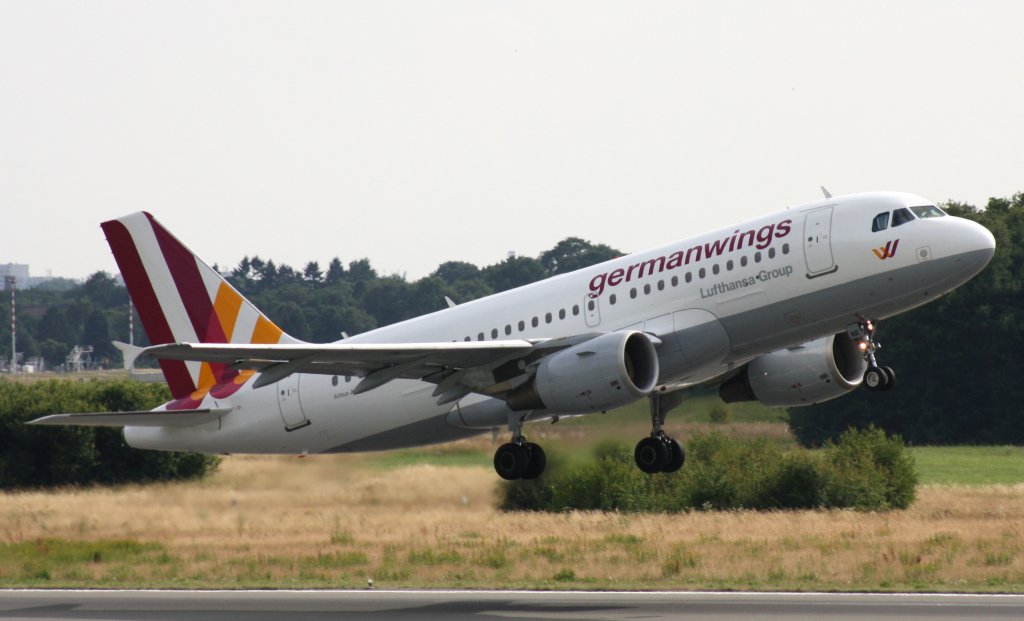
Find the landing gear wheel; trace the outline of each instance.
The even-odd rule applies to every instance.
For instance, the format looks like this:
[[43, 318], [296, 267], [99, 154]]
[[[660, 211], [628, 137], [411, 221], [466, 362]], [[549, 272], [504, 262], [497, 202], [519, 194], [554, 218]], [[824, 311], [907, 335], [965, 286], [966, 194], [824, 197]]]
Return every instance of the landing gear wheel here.
[[634, 455], [637, 466], [645, 473], [652, 474], [664, 471], [669, 462], [671, 456], [669, 446], [660, 438], [652, 437], [648, 437], [641, 440], [636, 446]]
[[666, 465], [661, 471], [665, 473], [672, 473], [678, 471], [682, 467], [685, 462], [685, 450], [674, 438], [668, 438], [666, 443], [670, 452], [670, 456]]
[[865, 372], [863, 382], [869, 390], [876, 391], [886, 390], [889, 383], [889, 376], [882, 368], [875, 366], [870, 366]]
[[895, 386], [896, 382], [896, 376], [895, 372], [891, 367], [887, 366], [882, 366], [881, 369], [885, 374], [887, 379], [887, 382], [883, 390], [891, 390]]
[[538, 478], [544, 472], [546, 465], [546, 455], [541, 446], [534, 443], [527, 443], [526, 448], [529, 456], [527, 465], [522, 475], [522, 479], [530, 480]]
[[530, 462], [528, 449], [524, 445], [511, 443], [507, 443], [500, 446], [495, 453], [494, 460], [494, 464], [495, 470], [500, 477], [506, 480], [516, 480], [522, 478], [526, 472]]

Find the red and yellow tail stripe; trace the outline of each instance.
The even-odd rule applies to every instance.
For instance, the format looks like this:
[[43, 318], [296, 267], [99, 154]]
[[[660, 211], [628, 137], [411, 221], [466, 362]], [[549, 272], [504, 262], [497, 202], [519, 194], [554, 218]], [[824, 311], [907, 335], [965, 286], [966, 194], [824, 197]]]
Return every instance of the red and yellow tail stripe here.
[[[140, 212], [103, 223], [102, 227], [150, 341], [154, 345], [178, 342], [275, 344], [296, 342], [265, 316], [215, 271], [200, 259], [148, 213]], [[216, 398], [224, 398], [236, 392], [255, 372], [248, 371], [239, 372], [222, 363], [159, 361], [175, 401], [172, 409], [198, 407], [208, 394]]]

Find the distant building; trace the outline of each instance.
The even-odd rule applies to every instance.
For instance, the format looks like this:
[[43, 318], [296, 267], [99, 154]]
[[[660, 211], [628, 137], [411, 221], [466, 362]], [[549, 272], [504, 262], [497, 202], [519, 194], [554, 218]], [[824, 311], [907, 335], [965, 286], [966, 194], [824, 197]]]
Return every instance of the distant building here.
[[8, 263], [6, 264], [0, 264], [0, 278], [5, 284], [5, 290], [9, 290], [10, 286], [10, 277], [16, 278], [16, 286], [23, 289], [29, 281], [29, 266], [25, 264], [20, 264]]
[[9, 277], [15, 277], [15, 286], [19, 289], [29, 289], [53, 279], [51, 276], [40, 276], [34, 277], [30, 276], [29, 265], [23, 264], [8, 263], [6, 264], [0, 264], [0, 281], [4, 282], [4, 291], [9, 290]]

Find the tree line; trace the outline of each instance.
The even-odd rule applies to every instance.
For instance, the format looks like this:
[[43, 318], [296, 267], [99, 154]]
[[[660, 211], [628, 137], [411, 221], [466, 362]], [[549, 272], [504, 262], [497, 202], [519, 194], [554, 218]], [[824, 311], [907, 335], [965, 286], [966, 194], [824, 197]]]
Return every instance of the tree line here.
[[[258, 256], [244, 257], [236, 267], [224, 270], [215, 266], [240, 291], [289, 334], [309, 342], [331, 342], [340, 339], [342, 332], [352, 335], [445, 308], [445, 296], [462, 303], [615, 258], [625, 253], [603, 244], [596, 244], [570, 236], [536, 257], [513, 256], [482, 268], [464, 261], [447, 261], [423, 278], [409, 282], [404, 276], [379, 274], [365, 257], [345, 264], [337, 256], [324, 267], [312, 260], [299, 270]], [[75, 345], [93, 347], [93, 360], [103, 361], [106, 366], [119, 366], [120, 355], [111, 344], [111, 340], [129, 341], [129, 300], [126, 289], [112, 275], [99, 271], [80, 284], [63, 278], [17, 293], [17, 347], [26, 359], [42, 357], [49, 368], [57, 368]], [[10, 294], [0, 294], [0, 360], [10, 360]], [[136, 345], [149, 345], [136, 315], [134, 337]]]

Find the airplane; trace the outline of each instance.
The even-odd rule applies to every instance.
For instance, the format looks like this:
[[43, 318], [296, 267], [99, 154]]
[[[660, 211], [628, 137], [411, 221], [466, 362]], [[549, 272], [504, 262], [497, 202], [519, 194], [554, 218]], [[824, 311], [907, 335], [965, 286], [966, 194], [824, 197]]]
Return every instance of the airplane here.
[[971, 279], [987, 265], [996, 251], [993, 235], [980, 224], [946, 214], [932, 201], [909, 193], [879, 192], [832, 196], [825, 190], [825, 198], [739, 224], [506, 291], [326, 344], [305, 343], [287, 334], [145, 211], [101, 224], [152, 346], [144, 349], [120, 345], [127, 357], [148, 356], [158, 361], [174, 399], [151, 411], [53, 414], [32, 423], [123, 427], [124, 441], [136, 448], [221, 454], [244, 453], [312, 454], [385, 450], [446, 442], [507, 428], [512, 439], [496, 448], [493, 467], [506, 480], [538, 478], [546, 468], [545, 450], [525, 438], [523, 424], [597, 413], [648, 398], [652, 432], [635, 446], [636, 465], [647, 474], [676, 472], [685, 462], [685, 449], [664, 431], [666, 416], [691, 389], [717, 386], [724, 402], [756, 400], [771, 406], [802, 406], [833, 399], [864, 385], [870, 390], [890, 390], [896, 379], [894, 371], [878, 362], [877, 322], [935, 300]]

